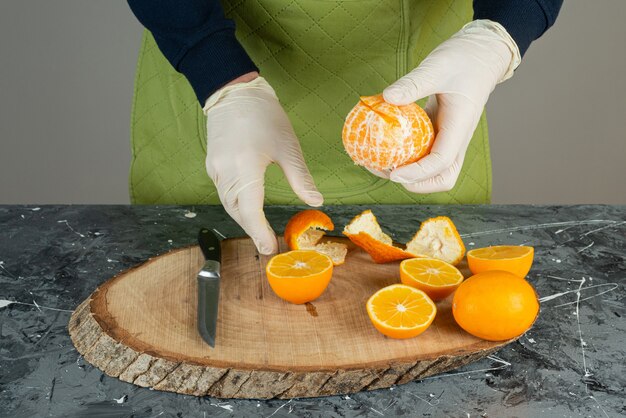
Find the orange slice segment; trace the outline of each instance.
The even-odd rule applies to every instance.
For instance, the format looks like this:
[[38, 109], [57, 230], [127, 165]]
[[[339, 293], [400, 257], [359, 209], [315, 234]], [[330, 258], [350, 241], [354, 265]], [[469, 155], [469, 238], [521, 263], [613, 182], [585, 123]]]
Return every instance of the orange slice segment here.
[[475, 274], [486, 271], [493, 270], [500, 270], [507, 271], [521, 277], [525, 277], [529, 272], [533, 262], [534, 254], [534, 248], [527, 246], [503, 246], [493, 246], [471, 250], [467, 253], [468, 265], [469, 269]]
[[347, 236], [352, 242], [366, 251], [376, 263], [384, 263], [415, 257], [417, 256], [393, 245], [392, 238], [383, 232], [375, 216], [369, 209], [354, 218], [344, 229], [343, 234]]
[[444, 299], [453, 292], [460, 285], [464, 278], [461, 272], [454, 266], [441, 260], [430, 258], [416, 258], [402, 261], [400, 265], [400, 278], [402, 283], [424, 291], [432, 300], [436, 301]]
[[413, 287], [400, 284], [394, 284], [381, 289], [371, 296], [367, 302], [366, 307], [369, 316], [372, 323], [377, 330], [388, 337], [402, 339], [414, 337], [425, 331], [434, 320], [437, 310], [433, 301], [422, 291]]
[[448, 217], [440, 216], [426, 220], [422, 223], [419, 230], [411, 241], [407, 245], [407, 252], [423, 256], [439, 259], [454, 265], [458, 264], [463, 258], [465, 254], [465, 246], [453, 222]]
[[328, 285], [332, 276], [333, 268], [333, 263], [330, 257], [326, 255], [313, 250], [296, 250], [279, 254], [271, 258], [266, 267], [266, 273], [270, 286], [277, 296], [292, 303], [299, 304], [309, 302], [319, 297], [324, 291]]
[[331, 242], [319, 243], [326, 231], [333, 231], [334, 225], [330, 217], [321, 211], [317, 210], [304, 210], [296, 214], [290, 219], [285, 228], [284, 238], [290, 250], [296, 250], [303, 249], [314, 250], [327, 255], [332, 259], [334, 265], [339, 265], [344, 263], [347, 252], [347, 246], [341, 243]]

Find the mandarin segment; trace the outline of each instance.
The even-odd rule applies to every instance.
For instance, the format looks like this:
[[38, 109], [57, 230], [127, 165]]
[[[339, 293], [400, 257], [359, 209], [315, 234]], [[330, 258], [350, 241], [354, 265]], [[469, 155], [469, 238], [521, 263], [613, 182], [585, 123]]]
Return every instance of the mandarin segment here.
[[388, 337], [400, 339], [411, 338], [423, 333], [430, 325], [434, 319], [437, 311], [435, 304], [423, 291], [401, 284], [394, 284], [381, 289], [371, 296], [367, 302], [366, 307], [369, 316], [372, 323], [377, 330]]
[[415, 162], [430, 152], [434, 139], [434, 131], [433, 126], [426, 112], [416, 103], [402, 106], [393, 105], [384, 101], [382, 95], [360, 97], [360, 102], [348, 113], [342, 132], [342, 138], [345, 150], [356, 164], [380, 171], [391, 170], [397, 167]]

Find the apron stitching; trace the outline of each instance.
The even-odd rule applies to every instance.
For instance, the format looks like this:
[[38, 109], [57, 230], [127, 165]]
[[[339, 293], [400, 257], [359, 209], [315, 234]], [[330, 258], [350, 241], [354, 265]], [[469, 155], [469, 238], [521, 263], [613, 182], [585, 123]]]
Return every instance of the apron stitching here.
[[405, 56], [407, 53], [407, 45], [408, 43], [406, 39], [407, 28], [406, 27], [406, 16], [405, 9], [406, 5], [404, 0], [399, 0], [400, 8], [400, 22], [399, 39], [397, 48], [396, 63], [396, 77], [399, 78], [404, 76], [407, 72], [405, 60]]
[[[134, 123], [138, 123], [142, 119], [151, 112], [152, 109], [160, 105], [166, 100], [162, 100], [156, 102], [151, 105], [139, 115], [138, 115], [134, 121]], [[186, 80], [185, 77], [177, 73], [177, 77], [176, 77], [166, 85], [166, 89], [170, 89], [173, 85], [181, 80], [181, 79]], [[158, 72], [153, 76], [149, 78], [152, 79], [163, 76], [163, 73]]]
[[[444, 37], [439, 34], [430, 22], [430, 20], [426, 20], [425, 22], [431, 29], [430, 33], [429, 38], [433, 38], [432, 35], [436, 35], [439, 40], [433, 49], [441, 43]], [[423, 56], [428, 55], [424, 51], [430, 43], [428, 38], [423, 40], [421, 48], [417, 52], [419, 56]], [[437, 2], [433, 0], [429, 5], [428, 9], [425, 15], [429, 14]], [[453, 2], [450, 2], [446, 10], [442, 12], [442, 16], [446, 14], [452, 7]]]
[[[353, 85], [346, 83], [344, 79], [327, 68], [320, 65], [320, 67], [330, 73], [328, 77], [318, 84], [318, 86], [330, 80], [333, 76], [342, 82], [347, 87], [357, 96], [361, 96], [361, 94]], [[352, 94], [348, 93], [337, 102], [339, 103], [332, 107], [329, 103], [325, 103], [334, 110], [346, 99]], [[290, 106], [287, 110], [291, 110], [297, 105], [305, 99], [303, 97], [296, 102]], [[395, 29], [395, 26], [393, 26], [385, 32], [383, 36]], [[362, 80], [357, 85], [357, 87], [362, 85], [366, 81]], [[341, 119], [345, 119], [345, 118], [338, 115]], [[386, 82], [385, 78], [382, 80]], [[331, 113], [330, 111], [327, 115]]]
[[[381, 34], [375, 34], [370, 31], [367, 27], [363, 27], [368, 33], [374, 37], [380, 38], [382, 39], [377, 39], [382, 42], [386, 45], [386, 46], [395, 50], [397, 47], [397, 40], [395, 44], [394, 44], [386, 42], [383, 41], [383, 38], [387, 38], [386, 37], [391, 31], [396, 29], [397, 25], [392, 25]], [[354, 19], [358, 21], [363, 19], [359, 19], [355, 18], [351, 12], [343, 7], [341, 7], [344, 11]]]
[[[320, 30], [323, 33], [330, 39], [337, 44], [344, 39], [359, 27], [361, 24], [356, 25], [347, 32], [338, 40], [332, 36], [320, 26], [318, 22], [305, 10], [298, 4], [296, 4], [301, 11], [309, 17]], [[309, 129], [303, 134], [299, 135], [303, 136], [316, 129], [306, 122], [306, 119], [301, 116], [295, 111], [295, 107], [304, 99], [300, 99], [299, 101], [293, 104], [288, 110], [298, 116]], [[357, 94], [359, 93], [352, 87], [348, 84], [340, 77], [332, 71], [318, 64], [321, 68], [330, 73], [330, 75], [320, 83], [318, 85], [330, 80], [334, 76], [341, 80], [351, 89]], [[294, 45], [298, 46], [305, 55], [309, 56], [312, 65], [315, 61], [312, 56], [297, 43], [294, 39], [289, 36], [289, 38], [293, 41]], [[364, 62], [371, 69], [384, 80], [385, 78], [368, 63], [361, 58], [353, 54], [350, 55]], [[333, 106], [323, 98], [316, 94], [317, 97], [332, 109], [336, 109], [337, 105]], [[337, 149], [334, 143], [331, 143], [322, 136], [318, 135], [322, 140], [332, 148]], [[328, 174], [322, 181], [336, 174], [336, 171], [330, 169]], [[278, 192], [289, 189], [286, 187], [279, 187], [273, 186], [274, 190]], [[365, 16], [362, 21], [364, 21], [376, 11], [376, 8], [375, 8]], [[364, 187], [367, 187], [377, 186], [378, 181], [373, 182]], [[339, 7], [337, 6], [325, 15], [326, 16]], [[339, 175], [339, 180], [347, 187]], [[340, 45], [345, 50], [350, 52], [348, 49]], [[296, 80], [300, 85], [304, 87], [301, 83]], [[311, 92], [311, 89], [305, 89]], [[328, 50], [334, 46], [334, 45], [327, 49]], [[281, 27], [287, 35], [286, 31]], [[349, 97], [348, 93], [345, 97]], [[396, 27], [393, 25], [392, 29]], [[294, 76], [291, 77], [295, 80]]]
[[[298, 136], [303, 136], [311, 132], [315, 132], [315, 128], [306, 122], [306, 119], [299, 115], [295, 108], [304, 99], [300, 99], [291, 106], [293, 107], [287, 110], [299, 117], [302, 122], [307, 125], [308, 130]], [[351, 85], [347, 84], [344, 80], [328, 69], [320, 65], [320, 67], [328, 72], [329, 76], [320, 83], [321, 84], [331, 79], [333, 76], [338, 78], [344, 82], [354, 93], [358, 95], [358, 92]], [[269, 182], [268, 185], [271, 185], [273, 189], [273, 191], [281, 193], [287, 193], [291, 194], [291, 189], [287, 187], [278, 187]], [[316, 135], [320, 138], [330, 147], [340, 152], [342, 151], [337, 147], [335, 143], [331, 143], [325, 139], [322, 135]], [[335, 110], [338, 105], [333, 106], [320, 96], [316, 94], [317, 97], [332, 109], [331, 112], [328, 112], [327, 115], [334, 112], [332, 110]], [[338, 40], [334, 38], [323, 30], [315, 21], [311, 28], [316, 26], [322, 30], [326, 36], [335, 42], [338, 42]], [[302, 51], [311, 58], [311, 64], [315, 63], [315, 60], [304, 50], [297, 44], [299, 43], [294, 42], [294, 45], [298, 46]], [[321, 180], [324, 181], [337, 173], [329, 168], [329, 173], [326, 177]], [[345, 34], [340, 40], [342, 40], [357, 28], [360, 25], [357, 25]], [[359, 187], [369, 187], [376, 186], [377, 181], [373, 182], [375, 183], [370, 183], [364, 186]], [[306, 91], [312, 92], [313, 89], [306, 88], [302, 83], [298, 82]], [[310, 18], [314, 20], [306, 11], [302, 9], [303, 12]], [[343, 97], [340, 102], [351, 95], [349, 93]], [[374, 10], [368, 14], [366, 18], [373, 14]], [[345, 187], [348, 187], [343, 180], [340, 179]], [[290, 77], [295, 79], [295, 77], [291, 76]], [[359, 85], [364, 83], [362, 81]], [[338, 6], [333, 9], [334, 11]], [[268, 49], [268, 52], [272, 53]], [[335, 191], [330, 193], [336, 193]], [[311, 157], [310, 154], [307, 156]], [[327, 16], [330, 12], [326, 14]]]
[[[165, 148], [162, 143], [160, 138], [161, 134], [175, 124], [173, 122], [164, 127], [158, 132], [153, 135], [153, 140], [163, 149]], [[153, 164], [153, 169], [149, 173], [145, 175], [141, 178], [136, 181], [135, 185], [137, 186], [141, 184], [146, 178], [154, 172], [156, 172], [164, 183], [166, 183], [156, 170], [156, 169], [162, 165]], [[174, 185], [169, 187], [162, 195], [165, 193], [169, 193], [174, 187], [176, 187], [185, 181], [186, 179], [179, 167], [174, 165], [173, 168], [175, 168], [183, 179]], [[188, 110], [192, 105], [186, 104], [182, 111], [175, 115], [175, 118], [177, 118]], [[169, 159], [178, 154], [183, 150], [183, 147], [178, 147], [177, 151], [168, 155]], [[198, 193], [194, 191], [197, 197], [201, 197]]]
[[[296, 43], [294, 41], [294, 45], [298, 47], [302, 52], [310, 58], [310, 62], [313, 63], [315, 60], [303, 49]], [[305, 90], [307, 90], [306, 86], [294, 77], [290, 75], [291, 78]], [[275, 60], [276, 62], [282, 69], [287, 75], [290, 72], [281, 64], [279, 60]], [[322, 101], [329, 106], [332, 106], [321, 97], [312, 91], [309, 92], [312, 93], [318, 98]], [[287, 32], [279, 25], [280, 28], [284, 34], [290, 39], [292, 39]], [[265, 12], [265, 13], [269, 14], [269, 12], [261, 5]], [[330, 72], [329, 70], [321, 66], [319, 67]], [[300, 101], [302, 100], [304, 99], [300, 99]]]
[[[179, 102], [183, 104], [185, 108], [174, 116], [178, 117], [181, 115], [196, 103], [187, 104], [186, 105], [184, 101], [179, 99]], [[176, 123], [176, 121], [174, 121], [162, 127], [162, 129], [152, 135], [156, 136], [160, 135], [164, 131]], [[176, 83], [180, 82], [181, 80], [185, 80], [182, 76], [169, 83], [166, 88], [169, 89]], [[141, 115], [149, 114], [151, 109], [161, 104], [161, 102], [158, 102], [150, 106], [148, 110]], [[141, 149], [137, 149], [137, 153], [142, 152], [150, 144], [145, 144]], [[136, 123], [139, 119], [134, 122]]]
[[489, 134], [488, 127], [486, 121], [486, 111], [483, 118], [481, 118], [481, 131], [483, 135], [483, 139], [482, 144], [483, 148], [483, 152], [485, 163], [485, 171], [487, 179], [487, 187], [485, 191], [485, 196], [486, 200], [490, 203], [491, 202], [492, 178], [492, 172], [490, 150], [489, 138]]
[[[275, 15], [271, 14], [262, 4], [261, 1], [257, 1], [257, 3], [265, 13], [268, 19], [260, 25], [255, 28], [252, 28], [252, 25], [247, 25], [251, 28], [251, 32], [241, 39], [245, 40], [251, 36], [256, 34], [256, 32], [264, 28], [268, 23], [276, 21], [276, 17], [283, 12], [292, 5], [296, 3], [294, 0], [292, 0], [277, 11]], [[285, 32], [281, 25], [278, 25], [281, 29]], [[241, 15], [240, 16], [241, 19]]]
[[480, 155], [478, 152], [475, 152], [472, 157], [471, 160], [467, 159], [464, 163], [465, 170], [461, 169], [461, 174], [459, 175], [461, 182], [455, 185], [455, 189], [461, 189], [464, 182], [468, 181], [468, 179], [472, 181], [481, 191], [485, 191], [484, 186], [473, 177], [469, 172], [470, 166], [473, 165], [476, 160]]
[[[360, 23], [347, 32], [338, 40], [326, 32], [317, 22], [317, 21], [300, 6], [296, 4], [314, 23], [305, 30], [307, 31], [316, 26], [330, 39], [337, 44], [363, 24]], [[360, 93], [351, 85], [345, 82], [342, 77], [340, 77], [334, 72], [323, 66], [318, 64], [320, 68], [329, 73], [328, 77], [318, 84], [318, 86], [329, 80], [334, 76], [344, 83], [346, 87], [350, 88], [357, 96]], [[293, 45], [295, 45], [306, 55], [312, 59], [309, 61], [311, 65], [317, 61], [293, 39], [280, 25], [278, 25], [289, 38], [294, 41]], [[267, 59], [273, 58], [276, 59], [275, 54], [283, 50], [284, 47], [272, 53], [267, 46], [263, 43], [271, 57]], [[385, 78], [373, 68], [365, 61], [361, 58], [353, 54], [351, 55], [367, 64], [368, 64], [373, 71], [375, 71], [385, 82]], [[293, 110], [305, 98], [302, 98], [291, 105], [287, 110]], [[337, 105], [333, 106], [317, 94], [315, 95], [331, 108], [336, 109]], [[325, 14], [320, 20], [326, 17], [340, 6], [340, 3], [334, 8]], [[376, 9], [373, 9], [370, 13], [363, 18], [362, 21], [370, 17]], [[232, 12], [238, 15], [240, 19], [244, 20], [238, 12], [232, 9]], [[396, 27], [393, 26], [384, 33], [387, 34]], [[341, 102], [350, 95], [348, 94], [338, 102]], [[267, 22], [266, 22], [253, 32], [263, 27]], [[348, 49], [340, 45], [346, 51], [350, 52]], [[294, 75], [289, 74], [290, 78], [295, 78]], [[300, 72], [309, 67], [308, 66], [300, 70]], [[312, 89], [305, 89], [312, 93]], [[333, 47], [335, 45], [331, 45], [327, 50]], [[265, 13], [270, 13], [265, 9], [264, 9]], [[359, 85], [363, 84], [365, 82], [361, 81]], [[354, 16], [350, 16], [357, 20]], [[286, 7], [280, 10], [283, 11]], [[287, 74], [286, 69], [283, 68]], [[305, 87], [300, 83], [301, 86]], [[372, 33], [368, 31], [368, 33]]]
[[[368, 19], [378, 8], [373, 8], [358, 24], [353, 27], [343, 35], [340, 39], [336, 39], [332, 36], [321, 26], [319, 24], [311, 15], [298, 4], [297, 5], [303, 13], [312, 20], [314, 20], [314, 23], [320, 30], [324, 34], [336, 44], [330, 46], [332, 47], [326, 49], [326, 51], [330, 50], [334, 46], [338, 46], [350, 54], [350, 56], [360, 61], [374, 72], [383, 80], [385, 80], [384, 76], [370, 64], [362, 58], [358, 56], [344, 46], [338, 43], [344, 39], [362, 25], [364, 21]], [[313, 58], [309, 53], [303, 50], [303, 51], [309, 58]], [[327, 71], [333, 72], [331, 71], [327, 69]], [[338, 5], [336, 8], [340, 7]]]
[[[132, 180], [133, 175], [133, 167], [136, 161], [136, 154], [135, 143], [133, 139], [135, 135], [136, 120], [135, 119], [137, 108], [137, 94], [133, 94], [133, 97], [131, 109], [131, 124], [130, 128], [131, 146], [131, 155], [132, 159], [130, 167], [129, 186], [131, 204], [135, 202], [135, 191], [134, 184]], [[144, 48], [146, 42], [147, 32], [145, 29], [142, 34], [141, 45], [141, 52], [137, 61], [135, 77], [135, 85], [137, 85], [141, 79], [141, 72], [140, 70], [143, 59], [146, 52]]]
[[156, 73], [147, 78], [146, 77], [143, 81], [143, 84], [138, 86], [138, 87], [136, 88], [141, 89], [151, 81], [155, 78], [159, 77], [161, 74], [158, 72], [156, 72]]

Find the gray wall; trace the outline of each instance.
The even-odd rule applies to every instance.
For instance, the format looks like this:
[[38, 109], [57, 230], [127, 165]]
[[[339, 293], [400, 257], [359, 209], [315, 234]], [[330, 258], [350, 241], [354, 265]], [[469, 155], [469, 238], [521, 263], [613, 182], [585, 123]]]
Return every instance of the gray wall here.
[[[51, 1], [2, 1], [0, 5], [0, 203], [128, 203], [127, 177], [130, 160], [129, 121], [134, 71], [141, 29], [125, 2], [73, 0]], [[564, 6], [556, 26], [532, 46], [514, 77], [496, 89], [488, 105], [494, 176], [493, 203], [626, 203], [626, 56], [624, 46], [626, 39], [626, 2], [622, 0], [597, 2], [570, 0]]]

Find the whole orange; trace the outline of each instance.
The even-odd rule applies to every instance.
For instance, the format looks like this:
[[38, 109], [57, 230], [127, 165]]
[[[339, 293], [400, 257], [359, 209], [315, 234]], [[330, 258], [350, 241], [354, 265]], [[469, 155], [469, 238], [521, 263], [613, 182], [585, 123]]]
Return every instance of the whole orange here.
[[430, 152], [434, 139], [434, 131], [433, 126], [426, 112], [416, 103], [400, 106], [393, 105], [384, 101], [382, 95], [362, 97], [346, 118], [342, 133], [343, 144], [346, 151], [356, 164], [379, 171], [388, 170], [414, 162], [418, 160]]
[[539, 303], [533, 287], [523, 278], [509, 272], [497, 270], [491, 270], [474, 275], [464, 281], [457, 289], [453, 299], [452, 310], [455, 319], [459, 326], [469, 333], [485, 340], [498, 341], [507, 340], [519, 336], [531, 327], [539, 312]]

